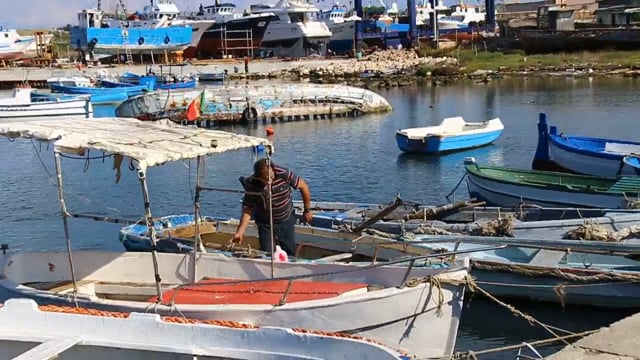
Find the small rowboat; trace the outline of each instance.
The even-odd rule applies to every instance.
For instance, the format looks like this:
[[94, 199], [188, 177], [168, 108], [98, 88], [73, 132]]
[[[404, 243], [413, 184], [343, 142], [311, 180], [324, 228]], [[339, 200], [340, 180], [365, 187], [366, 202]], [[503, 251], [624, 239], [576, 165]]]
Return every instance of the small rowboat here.
[[532, 167], [536, 170], [545, 170], [571, 172], [581, 174], [605, 177], [613, 177], [621, 175], [638, 175], [633, 167], [624, 161], [625, 156], [640, 153], [640, 142], [636, 142], [601, 138], [567, 135], [558, 131], [556, 126], [548, 126], [545, 113], [541, 113], [538, 124], [538, 144]]
[[497, 118], [482, 122], [467, 122], [461, 117], [452, 117], [444, 119], [439, 126], [401, 129], [397, 131], [396, 136], [397, 145], [401, 151], [412, 153], [425, 153], [432, 154], [458, 151], [487, 145], [493, 142], [502, 134], [504, 127], [500, 119]]
[[478, 165], [473, 158], [467, 158], [465, 164], [469, 196], [496, 206], [509, 206], [522, 202], [550, 207], [584, 207], [620, 209], [638, 207], [640, 192], [640, 177], [628, 177], [610, 178], [545, 171], [524, 170]]

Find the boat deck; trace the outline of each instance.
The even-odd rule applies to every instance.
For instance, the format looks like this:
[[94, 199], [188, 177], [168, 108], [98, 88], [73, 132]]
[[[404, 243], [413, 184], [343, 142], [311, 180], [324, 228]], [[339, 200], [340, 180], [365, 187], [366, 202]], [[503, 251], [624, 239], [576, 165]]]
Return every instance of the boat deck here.
[[[204, 279], [194, 284], [178, 289], [169, 290], [163, 294], [163, 303], [172, 301], [177, 304], [204, 304], [208, 305], [221, 304], [276, 304], [286, 296], [287, 303], [331, 298], [344, 295], [367, 292], [368, 285], [363, 283], [341, 283], [321, 281], [293, 281], [289, 287], [287, 280], [271, 280], [260, 282], [255, 282], [225, 285], [219, 285], [219, 283], [231, 282], [235, 279]], [[156, 303], [158, 297], [154, 296], [147, 301]]]

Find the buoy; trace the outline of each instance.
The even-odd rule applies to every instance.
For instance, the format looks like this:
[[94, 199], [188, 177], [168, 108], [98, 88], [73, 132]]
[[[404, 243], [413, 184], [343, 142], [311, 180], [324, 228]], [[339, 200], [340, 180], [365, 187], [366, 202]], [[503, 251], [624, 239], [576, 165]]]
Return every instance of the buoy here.
[[266, 130], [266, 134], [267, 136], [271, 136], [275, 133], [273, 128], [271, 127], [267, 127]]

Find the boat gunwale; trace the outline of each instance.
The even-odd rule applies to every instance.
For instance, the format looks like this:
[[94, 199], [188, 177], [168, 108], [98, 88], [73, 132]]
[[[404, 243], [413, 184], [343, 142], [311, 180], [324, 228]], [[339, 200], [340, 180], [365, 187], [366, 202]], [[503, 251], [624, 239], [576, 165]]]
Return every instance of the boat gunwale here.
[[585, 140], [605, 144], [609, 142], [621, 144], [636, 145], [640, 146], [640, 142], [599, 138], [579, 136], [570, 136], [554, 134], [549, 134], [550, 145], [552, 145], [569, 152], [592, 157], [613, 160], [621, 160], [625, 155], [629, 155], [632, 153], [622, 153], [606, 152], [604, 149], [600, 150], [579, 148], [574, 146], [571, 146], [572, 140]]

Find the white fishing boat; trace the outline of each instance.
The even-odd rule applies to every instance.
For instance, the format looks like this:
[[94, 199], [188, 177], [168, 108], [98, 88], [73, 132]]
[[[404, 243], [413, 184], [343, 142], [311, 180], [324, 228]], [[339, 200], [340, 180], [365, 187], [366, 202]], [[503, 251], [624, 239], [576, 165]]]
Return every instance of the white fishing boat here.
[[320, 333], [301, 329], [291, 329], [272, 327], [260, 327], [229, 321], [201, 321], [180, 317], [163, 317], [154, 313], [127, 313], [92, 310], [75, 307], [38, 305], [35, 301], [28, 299], [10, 299], [0, 306], [0, 358], [5, 359], [137, 359], [174, 359], [178, 358], [203, 359], [288, 359], [401, 359], [406, 355], [369, 339]]
[[5, 98], [0, 98], [0, 121], [10, 121], [14, 119], [55, 118], [63, 117], [68, 118], [74, 117], [78, 118], [89, 118], [93, 117], [93, 108], [89, 96], [63, 96], [57, 97], [42, 93], [37, 93], [34, 89], [27, 87], [16, 87], [11, 97]]
[[[89, 126], [83, 121], [0, 122], [0, 135], [15, 138], [21, 137], [53, 142], [60, 202], [68, 251], [9, 252], [0, 256], [0, 292], [10, 297], [32, 298], [40, 304], [68, 305], [75, 303], [85, 308], [130, 312], [144, 312], [150, 309], [162, 315], [181, 315], [194, 319], [240, 321], [256, 325], [343, 332], [372, 338], [420, 357], [449, 357], [453, 352], [462, 305], [464, 282], [468, 273], [468, 258], [453, 262], [443, 260], [450, 255], [441, 253], [369, 265], [326, 262], [276, 262], [273, 256], [270, 260], [229, 257], [219, 253], [160, 254], [155, 251], [134, 253], [93, 250], [71, 251], [69, 217], [95, 219], [94, 215], [74, 214], [65, 206], [61, 169], [61, 152], [77, 155], [91, 151], [113, 156], [116, 170], [125, 158], [130, 159], [139, 179], [145, 206], [144, 215], [151, 240], [155, 243], [157, 239], [147, 183], [147, 169], [167, 162], [196, 159], [195, 218], [200, 218], [200, 193], [207, 189], [202, 182], [204, 156], [242, 148], [271, 153], [273, 146], [265, 139], [224, 132], [118, 118], [102, 118]], [[201, 249], [199, 229], [196, 225], [196, 249]], [[395, 266], [418, 260], [422, 266]]]
[[[16, 29], [7, 29], [0, 26], [0, 60], [15, 60], [34, 57], [37, 55], [38, 45], [35, 35], [20, 35]], [[45, 46], [49, 44], [53, 38], [53, 34], [44, 34], [39, 38], [42, 42], [41, 46]]]
[[298, 0], [280, 0], [276, 5], [251, 5], [251, 14], [272, 13], [279, 18], [270, 22], [262, 39], [261, 47], [268, 52], [272, 52], [274, 56], [283, 57], [301, 57], [316, 54], [323, 55], [332, 34], [325, 22], [314, 20], [315, 14], [319, 12], [318, 8], [309, 3]]

